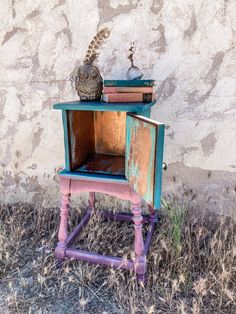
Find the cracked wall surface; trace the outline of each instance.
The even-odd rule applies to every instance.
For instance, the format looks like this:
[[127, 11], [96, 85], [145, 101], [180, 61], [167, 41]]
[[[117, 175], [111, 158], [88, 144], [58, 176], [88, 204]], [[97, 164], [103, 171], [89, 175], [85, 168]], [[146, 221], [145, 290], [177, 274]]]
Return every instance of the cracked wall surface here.
[[130, 41], [134, 41], [138, 44], [134, 62], [144, 72], [144, 78], [152, 78], [156, 80], [156, 89], [159, 95], [158, 103], [152, 111], [152, 117], [166, 124], [165, 147], [165, 160], [169, 166], [168, 171], [164, 173], [163, 191], [166, 196], [190, 200], [199, 209], [218, 211], [226, 211], [235, 209], [236, 191], [236, 21], [236, 8], [234, 0], [200, 1], [188, 0], [92, 0], [88, 1], [56, 0], [49, 1], [43, 0], [8, 0], [0, 2], [1, 21], [0, 34], [0, 202], [38, 202], [45, 206], [57, 206], [59, 201], [57, 171], [63, 167], [64, 159], [63, 134], [60, 112], [51, 110], [53, 103], [78, 98], [69, 81], [70, 74], [76, 66], [80, 65], [90, 40], [100, 27], [107, 26], [112, 29], [111, 35], [103, 47], [97, 63], [105, 79], [124, 78], [129, 65], [127, 51]]

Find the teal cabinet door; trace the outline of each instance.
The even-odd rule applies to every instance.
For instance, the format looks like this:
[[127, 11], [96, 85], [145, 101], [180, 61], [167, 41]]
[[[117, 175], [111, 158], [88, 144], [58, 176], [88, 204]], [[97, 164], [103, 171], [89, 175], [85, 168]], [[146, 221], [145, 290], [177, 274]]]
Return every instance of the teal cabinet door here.
[[143, 116], [127, 113], [126, 128], [126, 150], [125, 161], [126, 177], [130, 184], [139, 195], [149, 204], [155, 209], [159, 209], [161, 204], [162, 167], [163, 157], [164, 131], [165, 126], [164, 124], [150, 119]]

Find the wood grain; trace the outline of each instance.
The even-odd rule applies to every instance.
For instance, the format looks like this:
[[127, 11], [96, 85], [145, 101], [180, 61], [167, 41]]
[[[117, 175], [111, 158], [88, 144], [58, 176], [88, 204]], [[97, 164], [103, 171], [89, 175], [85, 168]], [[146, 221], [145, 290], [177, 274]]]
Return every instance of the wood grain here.
[[106, 154], [121, 155], [125, 155], [125, 140], [126, 118], [126, 112], [95, 112], [95, 145], [97, 153]]
[[94, 124], [94, 112], [90, 111], [69, 111], [69, 117], [70, 135], [69, 137], [71, 153], [71, 170], [74, 170], [76, 168], [95, 153], [95, 147]]
[[127, 116], [127, 139], [126, 146], [127, 144], [126, 165], [126, 176], [131, 185], [134, 189], [148, 204], [153, 205], [154, 203], [155, 174], [156, 141], [157, 133], [157, 127], [149, 122], [145, 122], [140, 119], [136, 117]]
[[125, 173], [125, 160], [124, 156], [120, 156], [101, 154], [95, 154], [82, 165], [78, 168], [77, 167], [76, 171], [88, 173], [108, 174], [119, 175], [124, 175]]

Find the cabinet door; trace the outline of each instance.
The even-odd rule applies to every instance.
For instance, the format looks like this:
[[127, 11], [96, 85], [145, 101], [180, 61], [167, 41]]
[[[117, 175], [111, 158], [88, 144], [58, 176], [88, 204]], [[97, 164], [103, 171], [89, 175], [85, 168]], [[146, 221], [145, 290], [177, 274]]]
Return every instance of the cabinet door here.
[[126, 128], [126, 156], [125, 165], [126, 177], [130, 184], [139, 195], [149, 204], [156, 209], [160, 208], [161, 196], [162, 170], [163, 154], [164, 132], [164, 124], [139, 115], [127, 113]]

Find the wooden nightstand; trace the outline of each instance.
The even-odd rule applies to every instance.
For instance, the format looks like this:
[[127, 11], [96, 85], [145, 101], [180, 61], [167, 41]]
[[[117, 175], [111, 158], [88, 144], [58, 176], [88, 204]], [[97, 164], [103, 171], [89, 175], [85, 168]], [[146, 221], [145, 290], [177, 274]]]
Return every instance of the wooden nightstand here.
[[[61, 204], [61, 217], [58, 237], [59, 241], [55, 250], [55, 254], [59, 262], [66, 258], [83, 260], [94, 263], [107, 265], [113, 267], [135, 270], [138, 281], [144, 281], [146, 272], [146, 258], [157, 218], [155, 210], [160, 209], [164, 134], [164, 124], [149, 119], [151, 106], [155, 105], [155, 101], [151, 103], [110, 103], [86, 101], [86, 102], [73, 101], [54, 105], [54, 109], [61, 109], [64, 129], [65, 159], [65, 169], [60, 172]], [[111, 220], [133, 221], [135, 232], [135, 260], [129, 260], [118, 257], [105, 256], [73, 248], [73, 242], [88, 222], [94, 210], [95, 192], [100, 192], [131, 201], [131, 208], [132, 214], [114, 213], [107, 211], [100, 213]], [[69, 236], [67, 230], [67, 219], [69, 211], [69, 202], [71, 193], [89, 192], [89, 206], [81, 222]], [[150, 215], [142, 215], [141, 204], [142, 199], [149, 204]], [[149, 228], [145, 241], [143, 240], [142, 229], [142, 223], [149, 223]]]

